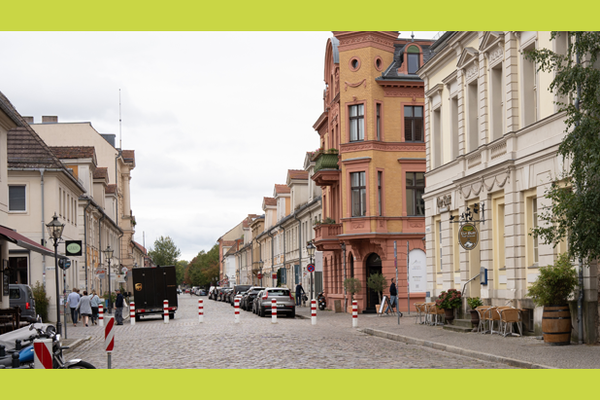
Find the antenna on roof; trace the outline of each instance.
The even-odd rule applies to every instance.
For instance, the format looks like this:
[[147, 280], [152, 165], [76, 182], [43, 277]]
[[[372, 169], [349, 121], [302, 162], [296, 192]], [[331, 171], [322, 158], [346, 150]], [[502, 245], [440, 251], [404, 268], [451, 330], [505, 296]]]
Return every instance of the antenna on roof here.
[[119, 148], [122, 149], [122, 131], [121, 127], [122, 123], [121, 114], [121, 89], [119, 89]]
[[411, 34], [411, 41], [415, 42], [414, 41], [414, 31], [412, 31]]

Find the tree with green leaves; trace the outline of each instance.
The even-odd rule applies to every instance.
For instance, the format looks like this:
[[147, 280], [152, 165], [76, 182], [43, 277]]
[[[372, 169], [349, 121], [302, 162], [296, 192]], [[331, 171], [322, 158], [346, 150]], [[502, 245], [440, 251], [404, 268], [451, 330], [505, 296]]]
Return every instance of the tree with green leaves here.
[[188, 267], [188, 262], [184, 260], [180, 260], [175, 263], [176, 275], [176, 282], [178, 286], [184, 283], [185, 273], [185, 272]]
[[362, 286], [360, 280], [356, 278], [348, 278], [344, 280], [343, 284], [344, 288], [347, 292], [351, 294], [351, 301], [354, 300], [354, 295], [358, 293], [362, 290]]
[[213, 282], [217, 281], [219, 277], [219, 245], [214, 245], [212, 249], [207, 252], [203, 250], [199, 252], [197, 256], [189, 263], [185, 273], [185, 282], [193, 286], [202, 286], [207, 287]]
[[154, 264], [158, 266], [162, 266], [175, 265], [177, 261], [177, 258], [181, 255], [180, 251], [170, 237], [165, 237], [161, 236], [159, 239], [155, 240], [154, 244], [154, 248], [149, 250], [148, 254], [152, 260]]
[[600, 255], [600, 191], [600, 72], [598, 58], [600, 51], [600, 32], [552, 32], [552, 40], [556, 40], [567, 34], [567, 54], [559, 54], [547, 49], [540, 49], [526, 53], [527, 57], [536, 63], [538, 70], [556, 74], [549, 89], [558, 95], [563, 101], [558, 103], [561, 111], [565, 112], [566, 135], [559, 146], [558, 153], [565, 160], [561, 179], [553, 182], [545, 195], [552, 201], [551, 207], [539, 215], [540, 219], [548, 223], [533, 230], [533, 234], [556, 246], [561, 241], [568, 238], [570, 258], [598, 259]]
[[387, 281], [385, 277], [381, 273], [377, 273], [369, 276], [367, 282], [367, 286], [372, 290], [377, 291], [379, 299], [379, 305], [382, 301], [382, 293], [384, 289], [387, 285]]

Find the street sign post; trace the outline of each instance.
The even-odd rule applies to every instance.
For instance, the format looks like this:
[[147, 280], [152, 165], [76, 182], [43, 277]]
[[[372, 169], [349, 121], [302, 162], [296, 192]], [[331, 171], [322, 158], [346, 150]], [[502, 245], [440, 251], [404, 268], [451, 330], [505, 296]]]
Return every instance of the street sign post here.
[[315, 271], [315, 266], [312, 264], [308, 264], [307, 267], [308, 272], [312, 272], [311, 273]]

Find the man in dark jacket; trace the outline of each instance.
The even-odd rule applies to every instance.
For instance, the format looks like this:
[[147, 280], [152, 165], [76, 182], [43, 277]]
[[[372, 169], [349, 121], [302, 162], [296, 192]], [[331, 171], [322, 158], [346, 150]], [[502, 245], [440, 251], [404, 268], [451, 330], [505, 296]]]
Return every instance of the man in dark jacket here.
[[303, 283], [299, 282], [295, 289], [296, 295], [296, 305], [301, 305], [302, 294], [306, 293], [305, 292], [302, 286], [302, 284]]
[[[390, 303], [392, 308], [391, 311], [392, 311], [395, 306], [397, 310], [397, 291], [395, 283], [393, 277], [391, 280], [391, 284], [389, 289], [390, 295]], [[387, 313], [390, 309], [389, 305], [385, 311]]]
[[123, 318], [122, 314], [124, 305], [124, 299], [119, 289], [116, 290], [117, 297], [116, 295], [115, 308], [115, 319], [116, 325], [123, 325]]

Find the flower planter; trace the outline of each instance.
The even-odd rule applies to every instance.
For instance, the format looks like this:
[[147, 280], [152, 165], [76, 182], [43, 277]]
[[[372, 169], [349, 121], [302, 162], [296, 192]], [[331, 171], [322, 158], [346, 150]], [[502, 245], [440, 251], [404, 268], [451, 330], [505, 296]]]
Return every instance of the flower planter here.
[[571, 341], [571, 313], [568, 305], [562, 306], [544, 306], [542, 321], [542, 330], [544, 342], [551, 345], [569, 345]]
[[471, 322], [473, 326], [473, 327], [477, 327], [479, 324], [479, 313], [475, 310], [470, 310], [471, 316]]
[[445, 319], [448, 324], [450, 324], [453, 322], [454, 318], [454, 309], [445, 309]]

